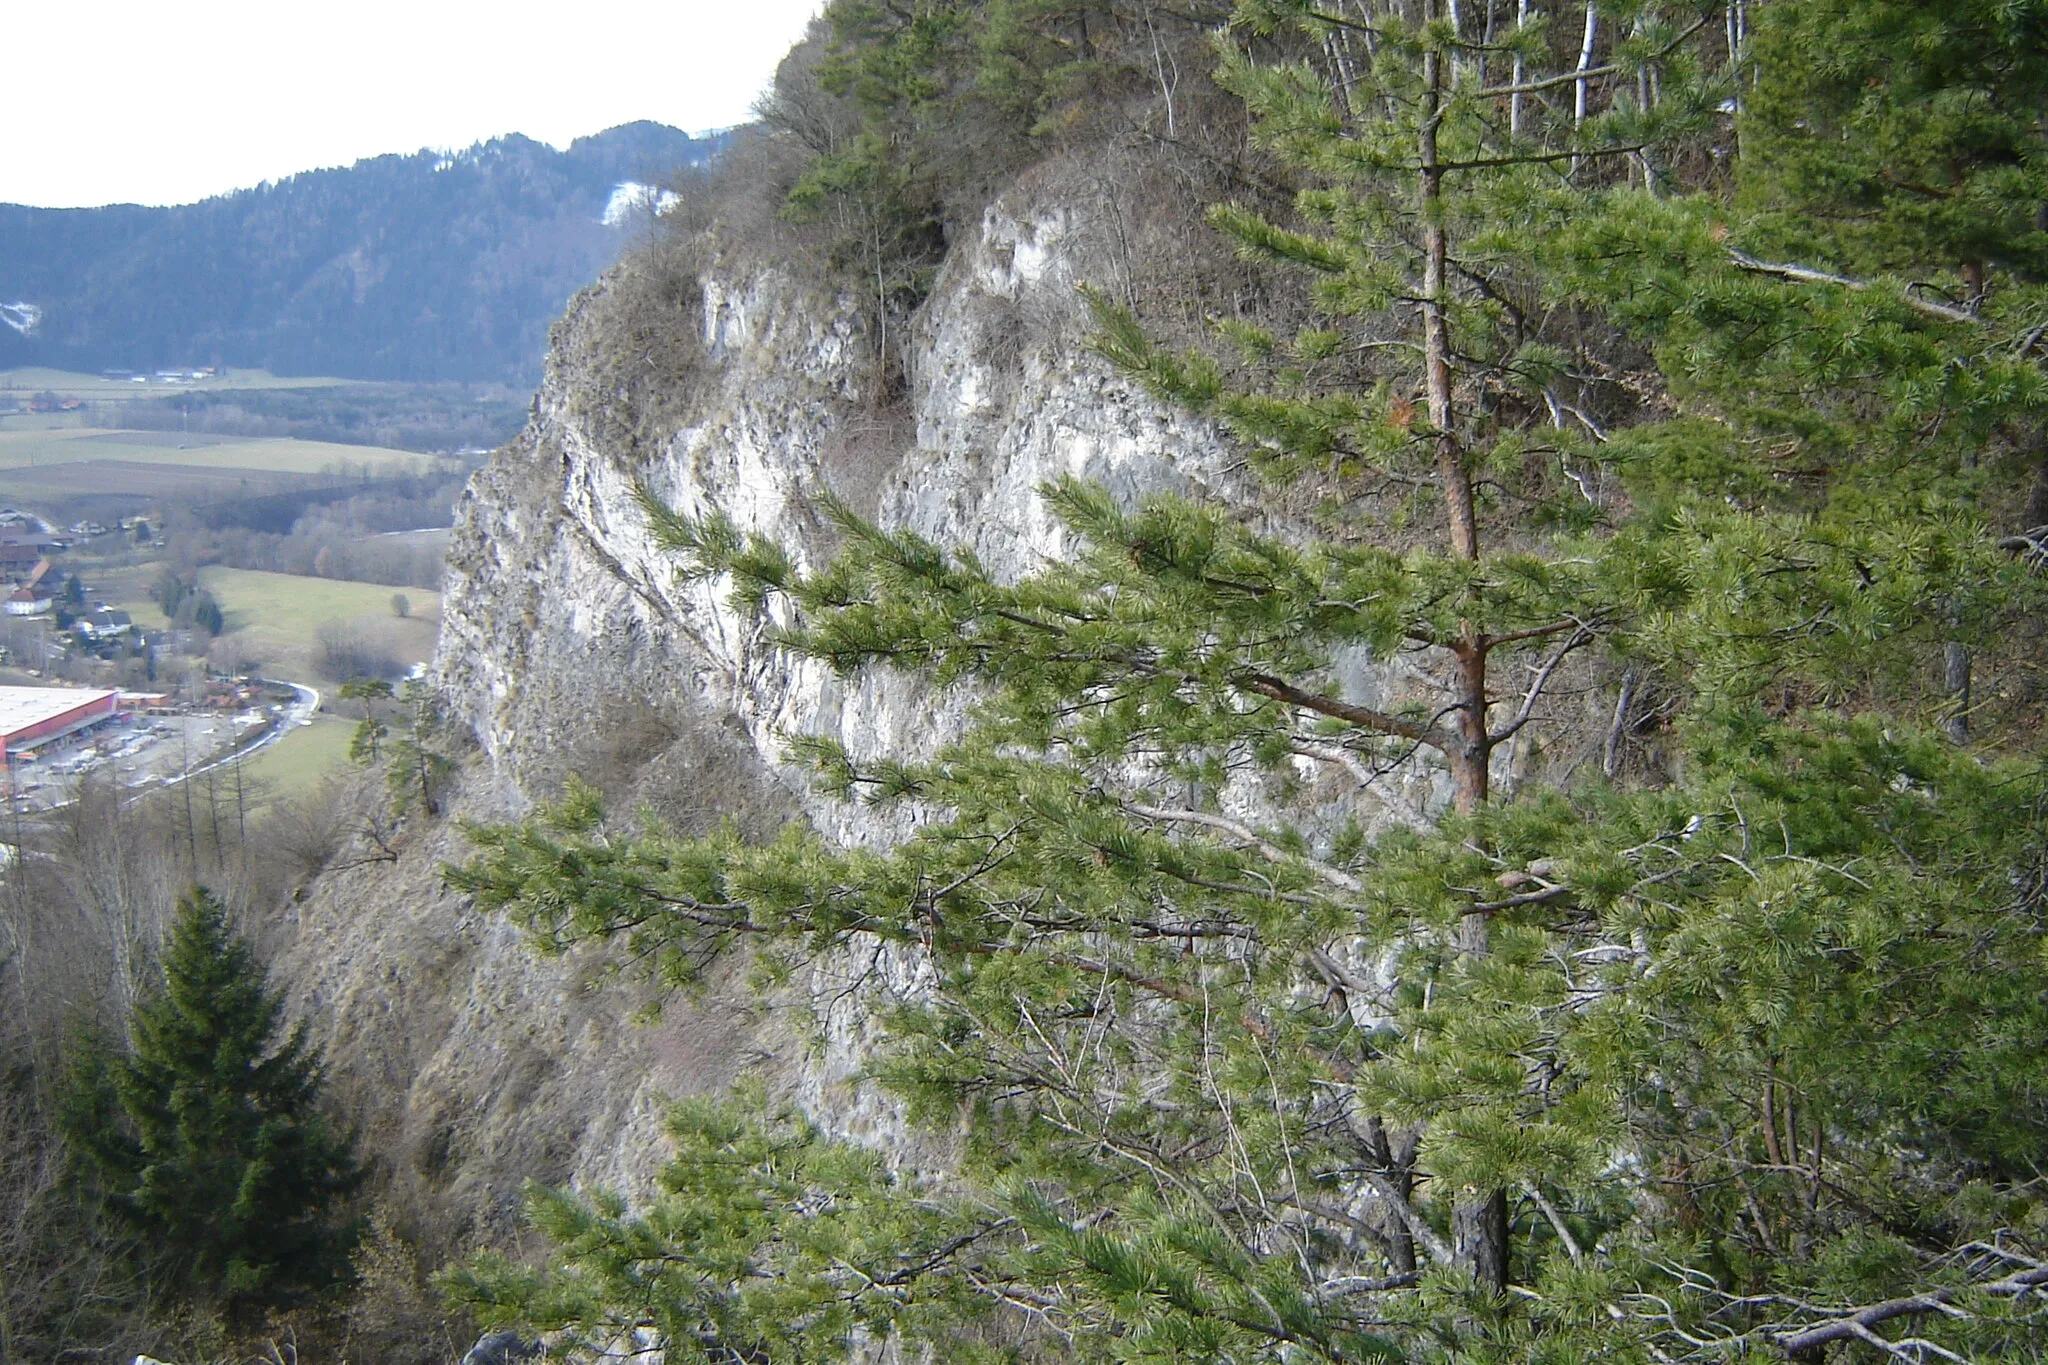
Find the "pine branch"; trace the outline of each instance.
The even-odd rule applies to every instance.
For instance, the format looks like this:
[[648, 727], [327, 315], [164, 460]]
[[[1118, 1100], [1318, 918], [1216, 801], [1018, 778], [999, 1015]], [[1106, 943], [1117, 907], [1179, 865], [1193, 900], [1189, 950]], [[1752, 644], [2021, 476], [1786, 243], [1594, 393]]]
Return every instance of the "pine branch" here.
[[1194, 810], [1162, 808], [1127, 802], [1125, 808], [1133, 814], [1149, 819], [1198, 824], [1223, 832], [1255, 849], [1271, 862], [1281, 864], [1299, 862], [1333, 885], [1350, 892], [1363, 891], [1363, 883], [1357, 878], [1333, 866], [1303, 854], [1291, 852], [1270, 843], [1245, 826], [1224, 817]]
[[1537, 671], [1514, 718], [1506, 725], [1489, 736], [1489, 744], [1499, 744], [1512, 737], [1529, 722], [1548, 682], [1555, 669], [1573, 652], [1594, 639], [1593, 632], [1584, 625], [1580, 625], [1573, 635], [1559, 646]]
[[[1534, 93], [1622, 72], [1625, 68], [1624, 63], [1612, 62], [1601, 67], [1582, 70], [1575, 69], [1552, 77], [1504, 86], [1486, 87], [1472, 92], [1471, 98], [1491, 99], [1519, 94]], [[1645, 59], [1653, 62], [1675, 51], [1704, 27], [1706, 20], [1696, 22]]]
[[1235, 676], [1232, 681], [1244, 690], [1384, 734], [1415, 741], [1445, 753], [1463, 743], [1455, 734], [1434, 723], [1426, 724], [1300, 689], [1282, 679], [1264, 673], [1246, 672]]
[[1432, 1261], [1445, 1268], [1456, 1268], [1457, 1260], [1453, 1249], [1420, 1214], [1410, 1202], [1384, 1174], [1369, 1170], [1361, 1173], [1375, 1192], [1405, 1225], [1411, 1235], [1428, 1253]]

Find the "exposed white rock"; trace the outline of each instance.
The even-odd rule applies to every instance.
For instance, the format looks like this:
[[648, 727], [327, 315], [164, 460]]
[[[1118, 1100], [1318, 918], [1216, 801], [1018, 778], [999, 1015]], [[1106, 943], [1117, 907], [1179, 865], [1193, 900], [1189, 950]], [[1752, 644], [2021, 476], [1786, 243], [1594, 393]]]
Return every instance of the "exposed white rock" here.
[[[875, 844], [903, 837], [911, 820], [821, 798], [784, 764], [790, 735], [831, 734], [859, 755], [925, 753], [960, 729], [963, 703], [900, 675], [839, 679], [772, 646], [769, 622], [734, 612], [719, 583], [680, 584], [633, 497], [639, 483], [688, 513], [717, 508], [814, 562], [832, 547], [813, 500], [828, 489], [887, 524], [970, 549], [999, 574], [1021, 575], [1071, 549], [1037, 489], [1062, 474], [1098, 480], [1127, 500], [1165, 489], [1249, 504], [1253, 495], [1227, 445], [1208, 426], [1155, 405], [1083, 350], [1088, 324], [1074, 286], [1095, 274], [1086, 222], [1073, 210], [992, 211], [953, 253], [907, 337], [907, 402], [883, 414], [864, 400], [872, 345], [850, 308], [773, 269], [710, 273], [701, 281], [701, 366], [680, 431], [651, 449], [637, 444], [609, 412], [597, 338], [608, 284], [584, 294], [561, 325], [529, 428], [477, 475], [457, 514], [435, 672], [456, 716], [472, 728], [485, 754], [466, 801], [479, 814], [517, 813], [603, 744], [618, 706], [658, 715], [691, 820], [733, 814], [762, 828], [799, 813], [833, 838]], [[732, 980], [648, 1030], [623, 1034], [623, 1007], [583, 988], [590, 963], [535, 963], [510, 929], [433, 890], [429, 863], [410, 872], [418, 892], [406, 923], [363, 922], [360, 907], [399, 892], [320, 890], [309, 904], [293, 980], [346, 1063], [344, 1081], [383, 1107], [378, 1123], [420, 1151], [418, 1189], [462, 1189], [474, 1216], [500, 1217], [542, 1152], [545, 1177], [645, 1191], [662, 1158], [661, 1096], [723, 1086], [745, 1066], [829, 1127], [910, 1159], [933, 1147], [907, 1134], [895, 1106], [858, 1079], [874, 1025], [843, 993], [846, 973], [873, 969], [908, 991], [926, 968], [912, 951], [819, 965], [791, 1000], [753, 1005]], [[1338, 817], [1358, 809], [1357, 782], [1325, 763], [1304, 798]], [[1439, 799], [1430, 777], [1383, 794], [1395, 814]], [[415, 1002], [379, 1018], [377, 1001], [392, 982], [411, 981]], [[1226, 810], [1257, 819], [1263, 795], [1251, 786], [1225, 793]], [[1344, 684], [1365, 694], [1382, 685], [1367, 660], [1347, 661]], [[415, 940], [443, 922], [448, 942], [420, 968]], [[815, 1034], [790, 1019], [808, 1003], [823, 1014]], [[460, 856], [444, 835], [422, 858]]]
[[[735, 615], [718, 583], [677, 585], [672, 560], [654, 546], [631, 493], [637, 480], [689, 514], [716, 509], [814, 559], [830, 547], [812, 500], [829, 488], [884, 521], [972, 551], [1001, 575], [1021, 575], [1068, 550], [1038, 487], [1066, 473], [1100, 481], [1127, 498], [1161, 490], [1243, 497], [1230, 452], [1207, 426], [1153, 405], [1080, 348], [1087, 326], [1074, 291], [1087, 269], [1071, 212], [1019, 216], [991, 208], [976, 242], [956, 251], [914, 326], [909, 356], [909, 414], [893, 443], [861, 438], [878, 419], [859, 402], [866, 340], [844, 311], [773, 270], [703, 285], [703, 342], [716, 374], [714, 395], [653, 460], [626, 465], [580, 419], [576, 355], [558, 351], [529, 433], [480, 476], [459, 517], [438, 670], [510, 792], [523, 792], [522, 772], [540, 743], [528, 701], [539, 675], [577, 674], [590, 686], [660, 687], [688, 693], [699, 707], [739, 722], [766, 770], [779, 770], [790, 734], [831, 734], [860, 754], [918, 752], [957, 730], [958, 705], [935, 704], [916, 681], [891, 676], [840, 681], [767, 645], [765, 622]], [[889, 833], [792, 783], [790, 790], [814, 822], [840, 838], [888, 838]]]

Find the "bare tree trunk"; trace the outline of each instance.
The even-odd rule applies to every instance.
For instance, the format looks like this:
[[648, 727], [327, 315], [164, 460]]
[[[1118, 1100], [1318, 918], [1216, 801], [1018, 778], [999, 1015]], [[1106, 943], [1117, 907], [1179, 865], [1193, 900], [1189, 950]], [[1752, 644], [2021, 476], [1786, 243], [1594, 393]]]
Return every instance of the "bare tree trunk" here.
[[[1519, 137], [1522, 130], [1524, 103], [1524, 95], [1518, 90], [1510, 96], [1509, 115], [1509, 129], [1511, 138]], [[1513, 60], [1510, 85], [1518, 87], [1525, 83], [1527, 76], [1525, 59], [1518, 50]], [[1531, 0], [1518, 0], [1515, 27], [1518, 34], [1525, 28], [1529, 20]]]
[[209, 765], [206, 771], [207, 785], [207, 804], [217, 873], [225, 870], [224, 857], [224, 843], [221, 830], [218, 787], [218, 765]]
[[180, 786], [184, 809], [188, 851], [190, 862], [191, 875], [196, 879], [199, 874], [199, 863], [196, 850], [196, 825], [191, 794], [191, 736], [189, 726], [181, 728], [182, 742], [182, 761]]
[[1166, 131], [1169, 139], [1176, 137], [1176, 115], [1174, 94], [1178, 78], [1177, 62], [1175, 66], [1174, 80], [1170, 82], [1167, 75], [1165, 54], [1154, 21], [1151, 5], [1148, 0], [1143, 7], [1143, 15], [1150, 43], [1156, 79], [1160, 89], [1166, 117]]
[[238, 837], [238, 849], [247, 852], [246, 808], [242, 766], [242, 759], [238, 756], [233, 765], [236, 818]]
[[1602, 767], [1604, 775], [1610, 779], [1614, 778], [1619, 770], [1622, 751], [1627, 735], [1637, 681], [1637, 670], [1632, 666], [1625, 670], [1617, 698], [1614, 718], [1604, 743]]
[[[1589, 91], [1589, 79], [1584, 73], [1590, 70], [1597, 40], [1597, 4], [1592, 0], [1587, 1], [1582, 43], [1576, 69], [1580, 74], [1575, 82], [1574, 109], [1574, 133], [1582, 127], [1588, 115]], [[1581, 164], [1581, 157], [1574, 156], [1572, 163], [1573, 174], [1577, 174]]]

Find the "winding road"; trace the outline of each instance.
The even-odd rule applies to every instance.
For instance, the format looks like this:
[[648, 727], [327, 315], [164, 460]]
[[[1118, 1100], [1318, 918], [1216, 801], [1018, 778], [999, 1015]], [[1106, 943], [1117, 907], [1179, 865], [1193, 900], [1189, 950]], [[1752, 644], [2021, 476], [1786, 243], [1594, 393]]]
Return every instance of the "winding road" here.
[[289, 686], [294, 690], [295, 700], [286, 706], [277, 722], [255, 742], [221, 757], [161, 780], [151, 790], [167, 789], [189, 779], [238, 761], [244, 760], [279, 741], [293, 730], [310, 723], [321, 702], [321, 693], [316, 689], [299, 683], [273, 679], [256, 679], [257, 682]]

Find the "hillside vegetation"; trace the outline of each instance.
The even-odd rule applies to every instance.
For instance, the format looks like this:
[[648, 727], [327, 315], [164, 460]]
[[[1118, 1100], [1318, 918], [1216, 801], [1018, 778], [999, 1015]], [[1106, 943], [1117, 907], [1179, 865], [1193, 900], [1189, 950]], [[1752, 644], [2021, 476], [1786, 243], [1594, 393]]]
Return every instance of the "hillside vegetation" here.
[[[2048, 1343], [2048, 771], [2041, 739], [2048, 499], [2048, 5], [2038, 0], [1216, 0], [832, 0], [728, 155], [681, 180], [678, 210], [573, 310], [528, 431], [473, 478], [456, 531], [441, 679], [491, 756], [472, 766], [429, 689], [355, 681], [357, 787], [254, 817], [226, 778], [132, 807], [104, 791], [23, 834], [0, 898], [8, 1085], [0, 1103], [0, 1355], [450, 1361], [460, 1326], [544, 1336], [550, 1357], [786, 1364], [897, 1359], [992, 1365], [2042, 1362]], [[222, 1215], [139, 1222], [168, 1200], [56, 1136], [82, 1095], [125, 1134], [160, 1126], [153, 1019], [209, 965], [270, 998], [238, 942], [160, 962], [153, 944], [194, 879], [268, 928], [376, 1164], [358, 1212], [317, 1197], [320, 1277], [264, 1280], [261, 1180]], [[194, 553], [169, 585], [255, 630], [258, 609], [301, 622], [343, 586], [228, 570]], [[206, 553], [297, 551], [315, 527], [206, 526]], [[670, 1084], [660, 1180], [617, 1148]], [[1043, 486], [951, 501], [908, 476], [996, 482], [1035, 459]], [[263, 1124], [219, 1124], [218, 1167], [241, 1168]], [[79, 1014], [110, 1022], [98, 1053], [66, 1040]], [[1010, 436], [1106, 412], [1071, 441]], [[188, 1062], [186, 1119], [221, 1089]], [[1202, 464], [1168, 487], [1145, 460]]]
[[[611, 940], [680, 989], [727, 953], [755, 951], [770, 977], [833, 950], [924, 965], [913, 985], [865, 976], [875, 1079], [961, 1154], [955, 1173], [905, 1170], [752, 1091], [675, 1109], [676, 1156], [653, 1203], [537, 1189], [530, 1214], [557, 1249], [547, 1269], [487, 1255], [449, 1279], [470, 1310], [594, 1352], [642, 1331], [718, 1359], [855, 1359], [881, 1336], [953, 1358], [1135, 1361], [2040, 1359], [2048, 1253], [2048, 989], [2037, 629], [2048, 496], [2042, 453], [2048, 11], [2035, 4], [1861, 0], [1718, 6], [1243, 0], [1226, 14], [1028, 0], [836, 1], [763, 110], [773, 131], [732, 159], [759, 174], [698, 201], [711, 235], [638, 261], [648, 318], [679, 301], [674, 264], [765, 214], [866, 312], [873, 402], [891, 401], [903, 331], [950, 239], [1002, 176], [1052, 183], [1148, 147], [1176, 175], [1133, 223], [1149, 242], [1190, 241], [1175, 196], [1209, 196], [1209, 248], [1140, 262], [1090, 292], [1096, 354], [1159, 399], [1215, 420], [1314, 535], [1274, 535], [1259, 517], [1184, 498], [1130, 502], [1076, 479], [1041, 490], [1076, 549], [1021, 579], [827, 501], [842, 549], [818, 564], [712, 510], [641, 509], [687, 579], [732, 588], [733, 611], [833, 671], [910, 670], [981, 698], [968, 734], [925, 760], [796, 740], [821, 786], [916, 831], [888, 851], [840, 846], [798, 826], [774, 840], [690, 839], [609, 815], [589, 788], [529, 822], [484, 828], [451, 884], [512, 915], [548, 953]], [[1416, 765], [1437, 775], [1438, 803], [1388, 816], [1379, 789]]]

